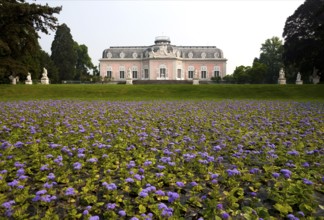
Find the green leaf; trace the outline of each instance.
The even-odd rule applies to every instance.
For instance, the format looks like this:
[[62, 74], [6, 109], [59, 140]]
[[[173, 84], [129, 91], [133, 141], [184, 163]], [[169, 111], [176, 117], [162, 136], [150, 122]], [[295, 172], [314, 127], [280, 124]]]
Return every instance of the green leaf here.
[[140, 214], [146, 213], [146, 207], [144, 205], [140, 204], [139, 207]]
[[292, 208], [289, 204], [285, 204], [284, 202], [284, 204], [277, 203], [274, 205], [275, 206], [273, 207], [281, 213], [285, 215], [289, 213], [293, 212]]

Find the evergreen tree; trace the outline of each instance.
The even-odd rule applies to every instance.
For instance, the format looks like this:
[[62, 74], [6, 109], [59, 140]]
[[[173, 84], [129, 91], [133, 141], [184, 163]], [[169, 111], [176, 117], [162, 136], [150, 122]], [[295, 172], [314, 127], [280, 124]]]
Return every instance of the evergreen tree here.
[[58, 26], [51, 48], [51, 58], [58, 69], [59, 76], [59, 80], [72, 80], [74, 79], [76, 75], [77, 53], [75, 46], [75, 43], [70, 32], [70, 30], [66, 24], [61, 24], [63, 25]]
[[18, 76], [23, 78], [27, 75], [28, 71], [37, 71], [37, 62], [34, 58], [40, 50], [40, 47], [38, 41], [38, 31], [48, 34], [48, 30], [55, 30], [56, 26], [57, 18], [52, 15], [61, 12], [61, 7], [49, 7], [48, 5], [42, 6], [42, 5], [26, 3], [25, 0], [0, 0], [0, 81], [5, 82], [9, 75]]

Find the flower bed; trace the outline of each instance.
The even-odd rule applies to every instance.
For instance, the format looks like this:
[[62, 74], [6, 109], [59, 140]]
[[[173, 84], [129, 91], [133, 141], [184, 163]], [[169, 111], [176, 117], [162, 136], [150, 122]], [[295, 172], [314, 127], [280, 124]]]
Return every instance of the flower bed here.
[[92, 219], [203, 219], [218, 219], [301, 218], [323, 216], [324, 202], [324, 166], [323, 162], [324, 148], [324, 103], [314, 103], [255, 101], [189, 102], [101, 102], [61, 101], [22, 101], [20, 102], [2, 102], [0, 106], [0, 215], [17, 219], [73, 219], [77, 218]]

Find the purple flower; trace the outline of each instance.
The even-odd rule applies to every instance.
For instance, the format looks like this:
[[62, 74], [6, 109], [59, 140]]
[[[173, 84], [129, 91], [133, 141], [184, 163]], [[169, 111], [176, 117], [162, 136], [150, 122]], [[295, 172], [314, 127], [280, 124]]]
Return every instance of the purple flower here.
[[25, 172], [23, 168], [21, 168], [17, 170], [17, 176], [20, 176], [25, 174]]
[[51, 180], [55, 179], [55, 175], [52, 173], [51, 173], [46, 177], [50, 180]]
[[148, 196], [148, 195], [147, 191], [143, 190], [139, 193], [140, 198], [141, 197], [145, 197], [144, 198]]
[[130, 161], [128, 165], [127, 164], [127, 168], [132, 168], [136, 166], [135, 161]]
[[227, 219], [231, 216], [227, 213], [225, 212], [221, 214], [222, 218], [223, 219]]
[[189, 184], [193, 187], [199, 185], [194, 181]]
[[156, 177], [159, 177], [157, 178], [164, 176], [164, 173], [156, 173], [156, 175], [155, 173]]
[[135, 181], [131, 178], [127, 178], [125, 181], [125, 182], [130, 183], [134, 182]]
[[164, 203], [160, 203], [159, 202], [158, 207], [159, 210], [168, 208]]
[[117, 213], [121, 216], [126, 216], [126, 212], [123, 210], [121, 210]]
[[296, 217], [292, 214], [288, 214], [287, 217], [289, 220], [298, 220], [300, 219]]
[[91, 220], [100, 220], [99, 216], [92, 216], [88, 219]]
[[12, 209], [12, 205], [16, 203], [15, 202], [14, 200], [11, 200], [7, 202], [4, 202], [1, 206], [5, 208], [6, 209]]
[[260, 172], [260, 169], [258, 168], [254, 168], [250, 169], [249, 173], [250, 171], [250, 174], [256, 174]]
[[88, 215], [89, 213], [89, 211], [88, 210], [84, 210], [83, 213], [83, 215]]
[[165, 192], [161, 190], [157, 190], [155, 193], [160, 196], [165, 196]]
[[75, 162], [73, 165], [74, 169], [76, 170], [80, 170], [82, 168], [82, 164], [79, 162]]
[[168, 201], [172, 203], [173, 202], [177, 199], [179, 198], [179, 194], [175, 192], [170, 192], [170, 190], [167, 194], [169, 198]]
[[305, 178], [304, 177], [303, 182], [304, 184], [309, 185], [313, 185], [313, 182]]
[[66, 189], [65, 195], [69, 196], [70, 195], [74, 195], [75, 193], [75, 192], [74, 188], [70, 187]]
[[299, 152], [295, 150], [290, 151], [286, 152], [290, 155], [295, 156], [299, 155]]
[[113, 190], [117, 189], [117, 187], [114, 183], [108, 184], [105, 182], [101, 185], [105, 186], [108, 190]]
[[176, 185], [179, 187], [184, 187], [186, 185], [182, 182], [176, 182]]
[[226, 170], [229, 176], [231, 176], [240, 175], [240, 171], [239, 171], [235, 168], [233, 169], [228, 169]]
[[309, 167], [311, 165], [307, 162], [305, 162], [301, 165], [304, 167]]
[[220, 176], [218, 175], [220, 174], [212, 174], [210, 175], [212, 179], [214, 179]]
[[152, 162], [148, 160], [144, 162], [144, 166], [148, 166], [152, 164]]
[[136, 174], [135, 173], [134, 178], [138, 180], [141, 180], [145, 177], [142, 175]]
[[9, 184], [7, 185], [12, 187], [17, 186], [19, 182], [15, 179], [13, 181], [8, 183]]
[[272, 172], [272, 176], [275, 178], [277, 178], [281, 175], [279, 173], [275, 172], [273, 174]]
[[98, 159], [96, 158], [91, 158], [86, 161], [93, 163], [94, 163], [98, 161]]
[[290, 178], [291, 174], [292, 174], [290, 170], [286, 169], [281, 169], [280, 171], [286, 178]]
[[136, 217], [133, 217], [129, 220], [140, 220]]
[[173, 215], [173, 208], [167, 208], [169, 207], [163, 209], [161, 214], [162, 216], [166, 216], [169, 217]]
[[216, 209], [223, 210], [223, 204], [219, 203], [219, 205], [218, 203], [216, 207], [218, 208]]
[[114, 209], [116, 206], [116, 204], [114, 203], [108, 203], [106, 206], [107, 209]]
[[42, 171], [48, 170], [49, 169], [48, 166], [50, 165], [46, 164], [44, 165], [39, 169]]
[[157, 165], [157, 168], [160, 170], [165, 169], [165, 166], [161, 165]]

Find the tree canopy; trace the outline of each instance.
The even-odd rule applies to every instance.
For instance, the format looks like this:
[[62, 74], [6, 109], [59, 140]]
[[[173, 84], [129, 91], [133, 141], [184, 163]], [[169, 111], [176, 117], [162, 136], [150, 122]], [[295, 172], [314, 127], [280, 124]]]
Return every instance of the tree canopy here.
[[59, 13], [62, 8], [60, 7], [50, 7], [47, 5], [42, 5], [26, 3], [26, 0], [0, 0], [0, 78], [6, 78], [10, 75], [19, 76], [25, 76], [29, 70], [35, 68], [35, 61], [33, 60], [33, 56], [38, 53], [41, 49], [38, 42], [39, 34], [38, 36], [38, 31], [48, 34], [50, 30], [55, 30], [57, 23], [57, 18], [53, 15]]
[[[306, 0], [302, 5], [298, 7], [294, 14], [288, 17], [285, 24], [283, 35], [285, 40], [283, 58], [285, 65], [294, 65], [301, 72], [303, 76], [311, 75], [314, 69], [320, 70], [317, 72], [323, 75], [324, 69], [324, 0]], [[324, 76], [322, 76], [320, 81], [324, 81]]]
[[57, 29], [51, 48], [52, 53], [51, 54], [51, 58], [57, 67], [58, 69], [59, 75], [59, 79], [62, 80], [73, 80], [75, 77], [76, 73], [77, 55], [77, 51], [75, 45], [75, 43], [72, 37], [70, 29], [66, 24], [61, 24]]
[[258, 62], [264, 64], [267, 68], [263, 80], [264, 83], [271, 84], [277, 83], [278, 76], [280, 68], [283, 66], [282, 58], [283, 48], [283, 44], [279, 37], [273, 37], [269, 39], [268, 39], [262, 44], [260, 57]]

